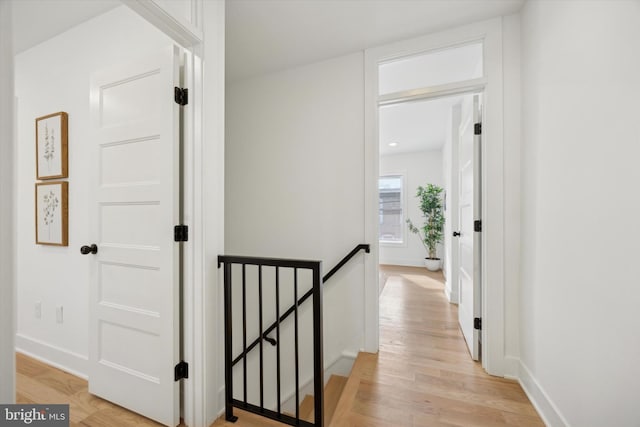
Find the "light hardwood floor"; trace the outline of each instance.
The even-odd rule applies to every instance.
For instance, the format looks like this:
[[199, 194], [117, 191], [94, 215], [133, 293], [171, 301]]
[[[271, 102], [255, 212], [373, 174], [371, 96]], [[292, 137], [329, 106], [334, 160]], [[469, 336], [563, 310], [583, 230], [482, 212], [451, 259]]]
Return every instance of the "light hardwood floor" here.
[[[457, 324], [457, 307], [448, 303], [443, 292], [443, 281], [441, 273], [429, 273], [423, 268], [389, 267], [384, 265], [380, 275], [387, 280], [380, 298], [380, 350], [378, 354], [361, 353], [345, 386], [330, 427], [351, 427], [456, 426], [460, 427], [545, 426], [517, 382], [490, 376], [484, 372], [479, 363], [472, 362]], [[104, 427], [119, 426], [158, 426], [159, 424], [89, 394], [86, 381], [22, 355], [17, 355], [17, 403], [71, 403], [71, 425]], [[282, 424], [235, 410], [240, 419], [236, 424], [218, 420], [215, 426], [253, 427], [282, 426]]]
[[70, 404], [70, 426], [114, 427], [162, 426], [155, 422], [102, 399], [89, 394], [87, 381], [18, 353], [16, 357], [17, 375], [16, 374], [17, 403], [34, 404]]
[[378, 354], [360, 353], [344, 390], [333, 419], [332, 427], [361, 426], [371, 427], [432, 426], [458, 426], [462, 427], [483, 426], [545, 426], [517, 382], [489, 376], [478, 363], [471, 360], [457, 322], [457, 306], [449, 304], [443, 292], [443, 277], [441, 273], [431, 273], [422, 268], [382, 266], [381, 276], [387, 279], [380, 300], [380, 350]]

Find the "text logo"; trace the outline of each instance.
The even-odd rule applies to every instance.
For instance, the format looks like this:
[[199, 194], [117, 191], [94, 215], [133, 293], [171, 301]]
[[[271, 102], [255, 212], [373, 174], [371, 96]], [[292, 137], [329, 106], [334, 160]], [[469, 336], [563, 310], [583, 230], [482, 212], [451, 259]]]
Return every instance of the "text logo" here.
[[28, 426], [49, 427], [69, 427], [69, 405], [65, 404], [45, 405], [21, 404], [0, 404], [0, 427]]

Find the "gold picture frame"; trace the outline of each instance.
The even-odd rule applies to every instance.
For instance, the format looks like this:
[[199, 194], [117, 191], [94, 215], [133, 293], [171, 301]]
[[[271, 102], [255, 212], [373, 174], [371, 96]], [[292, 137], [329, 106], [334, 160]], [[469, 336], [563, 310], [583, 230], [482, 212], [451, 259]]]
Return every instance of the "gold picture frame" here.
[[58, 181], [54, 182], [35, 183], [35, 224], [36, 244], [59, 246], [68, 246], [68, 182], [64, 181]]
[[36, 137], [36, 176], [38, 180], [44, 180], [64, 178], [68, 178], [68, 114], [65, 112], [59, 112], [43, 116], [35, 119]]

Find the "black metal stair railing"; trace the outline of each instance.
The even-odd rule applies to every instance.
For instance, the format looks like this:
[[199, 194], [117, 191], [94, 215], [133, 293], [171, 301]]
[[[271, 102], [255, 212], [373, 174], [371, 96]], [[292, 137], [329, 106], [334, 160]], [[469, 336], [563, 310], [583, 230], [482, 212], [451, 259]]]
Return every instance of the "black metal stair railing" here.
[[[269, 327], [265, 329], [261, 336], [252, 341], [243, 352], [238, 355], [233, 361], [233, 365], [237, 364], [245, 355], [247, 353], [254, 349], [257, 344], [263, 339], [275, 347], [277, 340], [267, 336], [275, 329], [278, 322], [282, 322], [294, 312], [294, 306], [292, 306], [279, 317], [278, 321], [272, 323]], [[326, 274], [322, 279], [322, 283], [326, 282], [359, 252], [363, 249], [366, 253], [370, 253], [370, 245], [366, 244], [359, 244]], [[312, 290], [308, 290], [298, 301], [298, 305], [300, 305], [306, 301], [312, 294]]]
[[[322, 284], [330, 278], [362, 249], [370, 253], [369, 245], [361, 244], [357, 246], [321, 279], [322, 261], [313, 261], [232, 256], [218, 256], [218, 268], [224, 264], [225, 371], [225, 418], [229, 421], [236, 421], [237, 417], [233, 416], [233, 407], [239, 408], [290, 425], [307, 427], [316, 426], [323, 427], [324, 385], [322, 304]], [[313, 344], [314, 424], [299, 418], [299, 405], [296, 404], [295, 417], [282, 412], [281, 402], [280, 329], [282, 322], [293, 314], [294, 318], [294, 343], [295, 401], [299, 404], [299, 343], [298, 316], [299, 306], [312, 296], [313, 304], [312, 310], [313, 324]], [[235, 264], [242, 266], [242, 353], [233, 359], [232, 350], [233, 323], [232, 318], [232, 267]], [[247, 294], [246, 265], [258, 266], [258, 296], [259, 336], [247, 345], [247, 319], [246, 304]], [[277, 402], [275, 411], [264, 407], [264, 372], [263, 341], [267, 341], [276, 347], [276, 386]], [[263, 283], [263, 270], [265, 266], [275, 268], [275, 310], [276, 320], [268, 328], [263, 329], [263, 309], [262, 305]], [[260, 406], [249, 403], [247, 393], [247, 354], [257, 346], [259, 350], [259, 370], [260, 374], [259, 391]], [[280, 315], [280, 268], [293, 269], [293, 280], [294, 304]], [[243, 360], [243, 400], [233, 398], [233, 367]], [[312, 274], [312, 287], [302, 297], [298, 298], [298, 270], [310, 270]], [[275, 339], [267, 336], [275, 330]]]

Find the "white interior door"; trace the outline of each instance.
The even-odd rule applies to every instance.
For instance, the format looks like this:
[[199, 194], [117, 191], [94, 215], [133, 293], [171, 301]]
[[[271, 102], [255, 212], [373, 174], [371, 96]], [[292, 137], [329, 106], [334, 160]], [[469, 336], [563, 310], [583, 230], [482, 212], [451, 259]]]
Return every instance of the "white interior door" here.
[[179, 206], [179, 106], [174, 101], [174, 86], [180, 86], [179, 48], [173, 46], [161, 53], [95, 73], [91, 82], [91, 110], [93, 133], [89, 142], [95, 146], [94, 169], [95, 173], [92, 218], [97, 253], [93, 257], [90, 303], [90, 347], [89, 392], [169, 426], [179, 424], [179, 383], [174, 380], [174, 367], [179, 361], [179, 244], [174, 242], [174, 226], [178, 224]]
[[459, 145], [458, 156], [459, 170], [458, 238], [459, 264], [458, 276], [459, 284], [459, 323], [471, 355], [474, 360], [479, 360], [481, 333], [474, 320], [481, 318], [480, 247], [480, 239], [481, 233], [474, 231], [474, 222], [480, 219], [481, 206], [480, 199], [480, 153], [481, 135], [474, 135], [475, 124], [480, 122], [480, 95], [474, 95], [472, 101], [465, 99], [462, 106], [462, 113], [459, 137]]

